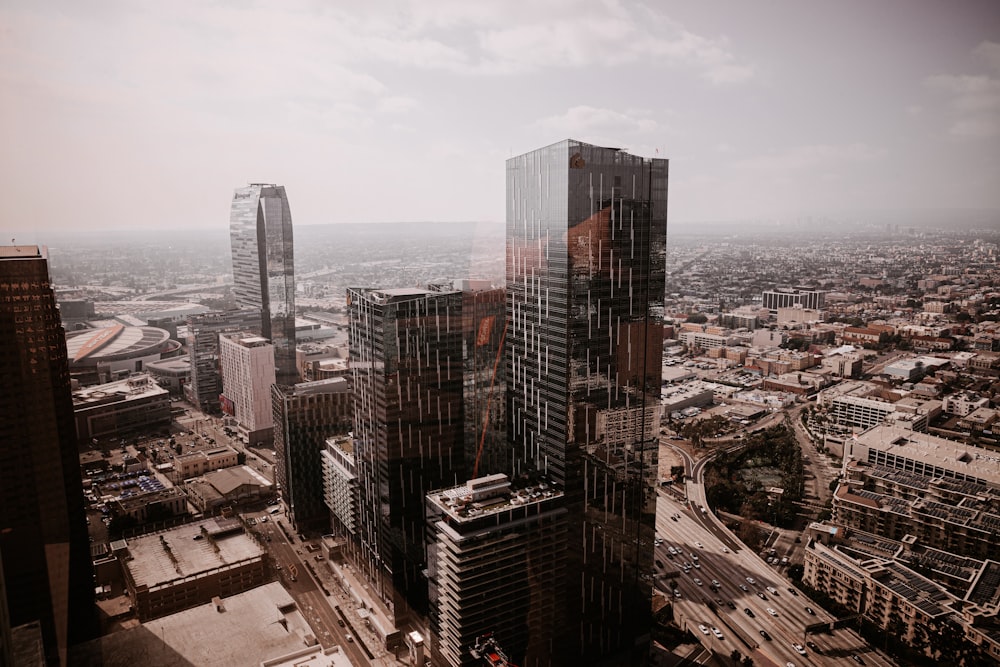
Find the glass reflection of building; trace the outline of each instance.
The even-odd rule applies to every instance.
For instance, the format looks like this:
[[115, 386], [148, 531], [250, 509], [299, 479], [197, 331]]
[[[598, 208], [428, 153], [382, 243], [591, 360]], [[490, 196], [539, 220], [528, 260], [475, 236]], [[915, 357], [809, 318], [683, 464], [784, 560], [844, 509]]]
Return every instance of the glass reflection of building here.
[[568, 535], [563, 578], [566, 594], [561, 636], [552, 637], [551, 654], [557, 663], [586, 656], [588, 662], [632, 660], [631, 652], [644, 653], [650, 629], [650, 584], [640, 577], [651, 569], [655, 514], [655, 492], [667, 215], [668, 160], [636, 157], [622, 151], [568, 140], [507, 160], [507, 331], [508, 435], [514, 450], [514, 475], [543, 475], [564, 493]]
[[284, 187], [270, 184], [252, 184], [235, 190], [231, 208], [230, 232], [235, 296], [240, 307], [258, 309], [262, 313], [260, 334], [272, 342], [274, 349], [277, 384], [292, 385], [299, 380], [295, 362], [295, 291], [292, 222], [287, 198]]
[[506, 382], [502, 351], [506, 317], [506, 293], [503, 287], [497, 287], [486, 280], [460, 279], [433, 283], [428, 286], [431, 290], [459, 290], [462, 295], [463, 381], [466, 470], [470, 477], [509, 472], [511, 467], [510, 452], [506, 437]]
[[461, 293], [410, 289], [353, 289], [348, 290], [350, 357], [355, 399], [354, 415], [355, 461], [359, 492], [356, 562], [398, 626], [404, 625], [412, 612], [427, 614], [427, 596], [424, 500], [426, 492], [456, 484], [464, 478]]
[[0, 246], [0, 368], [4, 369], [0, 389], [0, 507], [4, 508], [0, 531], [0, 576], [5, 577], [0, 592], [6, 591], [9, 626], [16, 627], [38, 622], [41, 632], [41, 647], [47, 664], [67, 664], [67, 647], [89, 638], [97, 631], [90, 547], [87, 531], [65, 335], [49, 277], [46, 252], [35, 246]]

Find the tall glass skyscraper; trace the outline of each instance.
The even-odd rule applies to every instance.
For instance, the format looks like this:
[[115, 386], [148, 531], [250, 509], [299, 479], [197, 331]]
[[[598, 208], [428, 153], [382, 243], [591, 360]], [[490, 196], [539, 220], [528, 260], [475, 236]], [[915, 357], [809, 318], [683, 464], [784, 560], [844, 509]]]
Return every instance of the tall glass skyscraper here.
[[284, 187], [271, 184], [252, 184], [235, 190], [231, 208], [230, 232], [235, 295], [240, 308], [256, 308], [262, 312], [260, 334], [272, 342], [274, 349], [277, 384], [292, 385], [299, 380], [295, 362], [295, 290], [292, 223], [288, 201]]
[[439, 292], [417, 289], [350, 289], [347, 293], [350, 327], [350, 359], [354, 389], [354, 451], [359, 489], [358, 550], [357, 563], [399, 627], [412, 617], [411, 610], [420, 616], [427, 613], [425, 494], [432, 490], [452, 486], [465, 479], [463, 441], [462, 295], [458, 291]]
[[4, 379], [0, 386], [0, 508], [0, 555], [8, 608], [11, 627], [39, 621], [48, 664], [67, 664], [67, 647], [91, 636], [96, 628], [90, 548], [87, 534], [65, 336], [49, 279], [46, 254], [36, 246], [0, 246], [0, 364]]
[[652, 567], [655, 526], [655, 498], [667, 217], [668, 160], [641, 158], [619, 150], [568, 140], [507, 160], [507, 332], [506, 341], [508, 434], [513, 450], [513, 476], [543, 475], [563, 493], [567, 520], [563, 578], [566, 595], [562, 633], [552, 638], [552, 662], [631, 662], [648, 651], [651, 585], [640, 577]]

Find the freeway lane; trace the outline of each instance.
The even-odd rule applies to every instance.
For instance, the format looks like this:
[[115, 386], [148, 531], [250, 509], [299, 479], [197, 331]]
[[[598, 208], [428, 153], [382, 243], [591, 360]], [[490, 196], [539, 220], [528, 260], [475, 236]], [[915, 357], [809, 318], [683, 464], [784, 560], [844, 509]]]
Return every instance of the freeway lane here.
[[[734, 550], [707, 525], [715, 525], [707, 515], [661, 494], [657, 502], [657, 535], [664, 540], [656, 549], [656, 587], [673, 598], [669, 579], [675, 579], [681, 599], [674, 599], [676, 623], [688, 630], [707, 647], [728, 656], [734, 649], [752, 657], [760, 664], [765, 659], [779, 665], [855, 665], [849, 655], [856, 653], [863, 655], [866, 665], [887, 666], [893, 663], [875, 652], [851, 629], [839, 629], [830, 634], [805, 635], [805, 626], [835, 619], [799, 592], [791, 593], [785, 577], [748, 549]], [[807, 655], [800, 655], [793, 644], [801, 644]], [[806, 643], [813, 642], [822, 653], [818, 653]], [[762, 629], [771, 637], [770, 641], [759, 634]], [[713, 579], [720, 584], [716, 591], [711, 586]], [[698, 628], [699, 624], [706, 626], [707, 636]], [[719, 630], [721, 638], [712, 633], [713, 626]], [[681, 553], [670, 554], [670, 546]], [[815, 615], [805, 610], [808, 605]]]

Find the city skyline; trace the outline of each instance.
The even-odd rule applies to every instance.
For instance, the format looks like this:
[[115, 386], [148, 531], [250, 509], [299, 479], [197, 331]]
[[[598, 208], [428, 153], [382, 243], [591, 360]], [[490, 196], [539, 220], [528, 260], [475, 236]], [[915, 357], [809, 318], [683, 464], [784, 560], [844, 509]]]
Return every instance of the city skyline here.
[[[874, 210], [998, 209], [1000, 170], [1000, 43], [995, 2], [886, 2], [862, 9], [781, 2], [765, 9], [733, 3], [724, 8], [670, 7], [670, 12], [642, 3], [565, 1], [529, 10], [504, 3], [392, 3], [341, 11], [301, 2], [271, 10], [236, 7], [149, 6], [6, 3], [0, 15], [6, 27], [0, 117], [7, 132], [0, 169], [18, 242], [41, 242], [54, 229], [212, 228], [226, 224], [224, 189], [260, 177], [286, 184], [295, 199], [298, 224], [432, 220], [499, 222], [503, 218], [502, 161], [512, 155], [568, 137], [674, 160], [675, 194], [670, 215], [675, 221], [781, 219]], [[440, 174], [452, 184], [449, 198], [429, 197]], [[366, 205], [383, 184], [391, 184], [400, 196]], [[331, 206], [330, 182], [351, 193]], [[159, 192], [183, 186], [184, 198], [159, 198]], [[84, 198], [96, 204], [83, 211], [71, 203]], [[49, 196], [55, 182], [64, 197]]]

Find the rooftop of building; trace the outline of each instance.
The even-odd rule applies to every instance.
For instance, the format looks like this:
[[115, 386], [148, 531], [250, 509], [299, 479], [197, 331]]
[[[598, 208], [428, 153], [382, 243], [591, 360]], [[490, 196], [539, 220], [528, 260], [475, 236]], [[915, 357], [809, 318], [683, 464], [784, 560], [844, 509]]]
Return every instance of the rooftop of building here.
[[874, 564], [868, 563], [862, 564], [868, 569], [872, 579], [902, 598], [931, 618], [951, 613], [955, 611], [949, 605], [956, 599], [939, 585], [916, 573], [901, 564], [892, 561], [878, 560]]
[[325, 649], [320, 645], [316, 645], [291, 652], [291, 653], [261, 662], [261, 667], [351, 667], [352, 663], [337, 645]]
[[956, 442], [928, 434], [913, 431], [890, 425], [878, 425], [858, 435], [856, 440], [859, 445], [948, 470], [961, 473], [977, 481], [991, 485], [1000, 486], [1000, 452]]
[[[154, 664], [160, 667], [228, 667], [232, 665], [259, 665], [262, 661], [286, 656], [305, 647], [304, 638], [312, 633], [292, 598], [279, 583], [270, 583], [221, 600], [222, 610], [213, 602], [150, 621], [129, 629], [115, 632], [74, 648], [71, 664], [110, 664], [101, 660], [110, 657], [132, 664]], [[321, 663], [306, 663], [311, 667]]]
[[241, 486], [246, 485], [267, 488], [272, 486], [271, 482], [257, 471], [245, 465], [225, 468], [207, 473], [202, 477], [217, 491], [223, 495], [227, 495]]
[[216, 529], [218, 525], [214, 520], [209, 519], [187, 524], [161, 532], [144, 535], [127, 541], [132, 558], [125, 563], [137, 586], [158, 586], [180, 578], [193, 576], [211, 570], [266, 555], [264, 549], [243, 532], [231, 532], [210, 540], [205, 538], [205, 533]]
[[0, 258], [5, 259], [38, 259], [46, 256], [38, 245], [0, 245]]
[[966, 597], [967, 600], [983, 608], [1000, 609], [1000, 562], [992, 560], [985, 560], [977, 578]]
[[72, 392], [74, 408], [79, 409], [89, 405], [120, 401], [130, 401], [162, 395], [166, 396], [169, 392], [154, 381], [148, 374], [144, 373], [126, 379], [104, 384], [78, 389]]
[[351, 385], [350, 381], [345, 377], [336, 377], [332, 378], [300, 383], [294, 385], [289, 393], [292, 396], [298, 396], [329, 393], [342, 393], [350, 391]]
[[459, 523], [473, 520], [480, 517], [498, 513], [514, 507], [524, 506], [543, 502], [549, 499], [562, 496], [564, 492], [551, 483], [544, 480], [516, 488], [505, 474], [494, 474], [469, 480], [465, 484], [430, 492], [427, 497], [443, 512]]
[[187, 356], [179, 356], [150, 362], [145, 365], [147, 369], [167, 372], [182, 373], [190, 371], [190, 358]]

